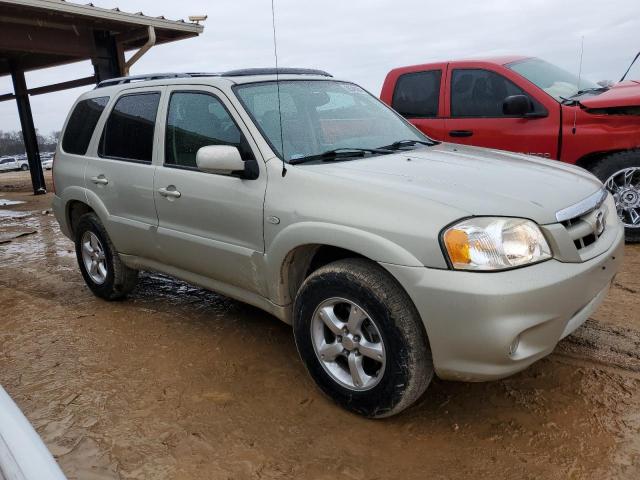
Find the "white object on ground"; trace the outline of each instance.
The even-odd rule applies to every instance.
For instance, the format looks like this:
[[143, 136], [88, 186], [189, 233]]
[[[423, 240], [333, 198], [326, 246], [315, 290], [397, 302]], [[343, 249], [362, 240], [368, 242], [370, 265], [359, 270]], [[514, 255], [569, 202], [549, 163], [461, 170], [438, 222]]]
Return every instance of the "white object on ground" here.
[[0, 480], [67, 480], [50, 453], [34, 429], [17, 406], [0, 385]]

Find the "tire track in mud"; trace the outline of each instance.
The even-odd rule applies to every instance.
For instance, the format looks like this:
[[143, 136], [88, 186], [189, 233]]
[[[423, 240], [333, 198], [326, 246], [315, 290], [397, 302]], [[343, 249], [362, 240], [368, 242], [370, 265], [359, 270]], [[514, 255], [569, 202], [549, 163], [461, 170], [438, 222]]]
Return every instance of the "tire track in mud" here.
[[589, 318], [583, 326], [560, 342], [556, 348], [555, 353], [617, 367], [625, 370], [640, 374], [640, 331], [603, 323]]

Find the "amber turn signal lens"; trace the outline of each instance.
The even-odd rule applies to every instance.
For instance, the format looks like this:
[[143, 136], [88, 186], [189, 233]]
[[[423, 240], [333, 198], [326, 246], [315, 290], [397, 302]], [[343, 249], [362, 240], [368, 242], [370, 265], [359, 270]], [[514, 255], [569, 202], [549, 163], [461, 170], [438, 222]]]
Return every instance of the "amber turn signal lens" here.
[[444, 236], [445, 245], [451, 261], [454, 264], [467, 264], [471, 262], [469, 243], [469, 239], [466, 232], [454, 228], [447, 231]]

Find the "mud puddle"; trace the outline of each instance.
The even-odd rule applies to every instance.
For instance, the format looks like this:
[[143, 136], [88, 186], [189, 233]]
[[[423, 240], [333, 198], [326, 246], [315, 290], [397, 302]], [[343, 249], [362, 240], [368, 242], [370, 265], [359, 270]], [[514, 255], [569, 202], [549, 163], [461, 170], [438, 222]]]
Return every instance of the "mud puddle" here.
[[0, 197], [0, 207], [3, 207], [17, 205], [26, 203], [24, 201], [12, 200], [5, 199]]
[[156, 272], [140, 272], [139, 283], [130, 298], [141, 305], [146, 303], [155, 304], [156, 308], [161, 304], [165, 307], [176, 308], [183, 310], [187, 309], [189, 313], [202, 312], [209, 316], [220, 316], [239, 309], [250, 309], [254, 308], [218, 294], [192, 285], [177, 279]]
[[25, 212], [17, 211], [10, 210], [0, 209], [0, 219], [16, 219], [23, 218], [29, 216], [29, 214]]

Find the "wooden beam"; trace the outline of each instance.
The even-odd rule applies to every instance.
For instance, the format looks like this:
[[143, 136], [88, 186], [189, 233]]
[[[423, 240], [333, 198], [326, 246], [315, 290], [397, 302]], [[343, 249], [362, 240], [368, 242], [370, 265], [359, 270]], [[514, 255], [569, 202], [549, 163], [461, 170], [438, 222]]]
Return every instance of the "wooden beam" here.
[[2, 32], [2, 50], [10, 52], [22, 52], [59, 55], [83, 58], [90, 58], [93, 53], [93, 39], [88, 30], [81, 28], [66, 30], [45, 27], [29, 28], [19, 25], [8, 23], [0, 22], [0, 28]]
[[21, 126], [22, 135], [27, 155], [34, 194], [37, 195], [46, 193], [46, 186], [37, 141], [37, 137], [32, 114], [24, 73], [17, 65], [11, 64], [11, 70], [12, 78]]
[[[82, 78], [64, 82], [62, 82], [45, 86], [32, 88], [27, 90], [27, 95], [37, 95], [49, 93], [93, 84], [97, 83], [95, 75]], [[4, 94], [0, 96], [0, 102], [17, 99], [15, 94]]]
[[45, 86], [32, 88], [28, 90], [28, 95], [37, 95], [49, 93], [84, 86], [93, 84], [95, 85], [97, 83], [95, 75], [82, 78], [58, 83]]

